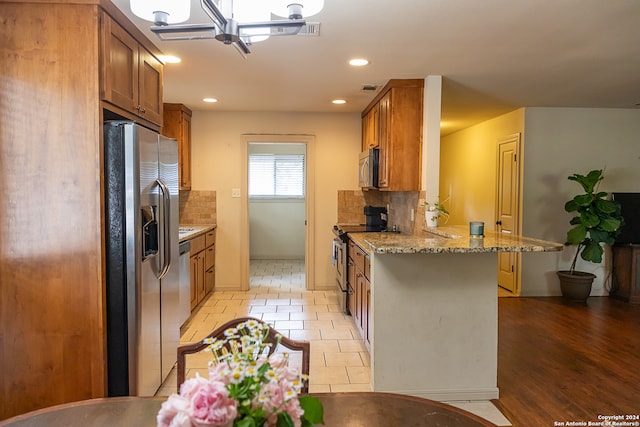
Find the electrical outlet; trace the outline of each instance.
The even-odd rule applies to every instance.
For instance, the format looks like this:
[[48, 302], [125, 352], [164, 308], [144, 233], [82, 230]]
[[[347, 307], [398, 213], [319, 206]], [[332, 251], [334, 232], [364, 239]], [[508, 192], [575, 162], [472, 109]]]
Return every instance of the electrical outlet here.
[[239, 188], [233, 188], [232, 191], [232, 198], [240, 198], [241, 196], [241, 192]]
[[410, 220], [413, 222], [415, 219], [415, 213], [413, 207], [410, 211]]

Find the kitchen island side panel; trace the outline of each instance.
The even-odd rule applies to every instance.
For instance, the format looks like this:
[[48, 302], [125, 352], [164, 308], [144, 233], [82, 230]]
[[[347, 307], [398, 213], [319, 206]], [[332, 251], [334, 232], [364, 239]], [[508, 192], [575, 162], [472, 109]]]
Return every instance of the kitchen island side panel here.
[[497, 252], [482, 253], [376, 254], [372, 255], [372, 303], [371, 384], [374, 391], [395, 392], [438, 400], [486, 400], [498, 398], [497, 377]]

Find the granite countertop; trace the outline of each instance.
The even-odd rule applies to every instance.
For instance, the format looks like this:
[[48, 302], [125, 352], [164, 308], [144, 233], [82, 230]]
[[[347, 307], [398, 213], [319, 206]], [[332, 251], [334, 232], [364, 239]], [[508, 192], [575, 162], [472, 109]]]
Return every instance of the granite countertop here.
[[429, 228], [414, 235], [384, 232], [349, 233], [349, 237], [364, 250], [369, 253], [382, 254], [421, 253], [474, 253], [497, 252], [539, 252], [562, 251], [563, 245], [559, 243], [489, 231], [485, 231], [485, 237], [469, 237], [469, 226], [448, 226]]
[[216, 228], [216, 224], [201, 225], [179, 224], [179, 242], [181, 242], [192, 239], [208, 232], [211, 230]]

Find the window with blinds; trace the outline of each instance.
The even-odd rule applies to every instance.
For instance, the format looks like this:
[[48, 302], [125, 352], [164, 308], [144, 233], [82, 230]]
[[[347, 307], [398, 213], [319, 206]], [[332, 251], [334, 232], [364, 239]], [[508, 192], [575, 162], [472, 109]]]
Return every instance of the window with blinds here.
[[305, 198], [305, 154], [250, 154], [248, 172], [249, 176], [248, 183], [249, 198]]

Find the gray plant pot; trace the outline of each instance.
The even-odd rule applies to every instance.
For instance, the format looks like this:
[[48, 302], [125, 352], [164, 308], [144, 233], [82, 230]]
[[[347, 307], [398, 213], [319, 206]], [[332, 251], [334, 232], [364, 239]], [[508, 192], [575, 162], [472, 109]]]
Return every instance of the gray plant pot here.
[[573, 301], [585, 302], [589, 296], [591, 291], [593, 281], [596, 276], [591, 273], [576, 271], [572, 273], [569, 271], [558, 271], [557, 274], [560, 280], [562, 296], [567, 299]]

